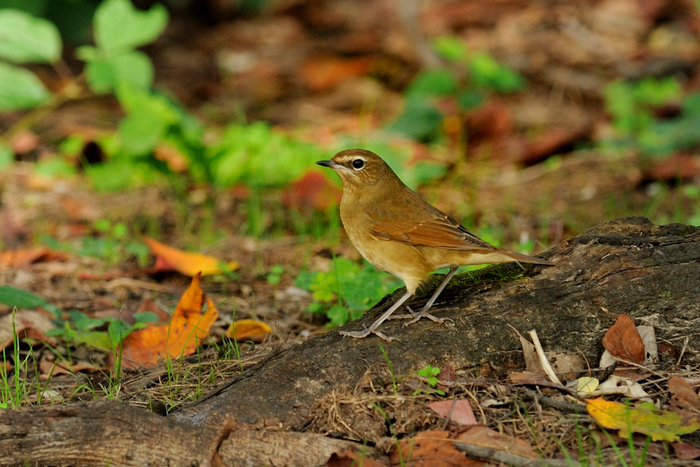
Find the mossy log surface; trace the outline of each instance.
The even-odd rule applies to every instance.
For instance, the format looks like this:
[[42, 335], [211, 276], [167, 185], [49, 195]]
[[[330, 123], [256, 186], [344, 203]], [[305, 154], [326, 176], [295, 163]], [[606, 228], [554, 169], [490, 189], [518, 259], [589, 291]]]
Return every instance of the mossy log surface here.
[[[584, 355], [594, 366], [602, 352], [601, 337], [621, 313], [631, 315], [637, 323], [653, 324], [658, 340], [684, 349], [683, 363], [697, 365], [700, 360], [700, 228], [677, 224], [656, 226], [641, 217], [611, 221], [564, 242], [543, 255], [557, 264], [553, 267], [506, 265], [491, 266], [471, 275], [456, 277], [432, 309], [435, 315], [453, 320], [446, 325], [424, 320], [404, 328], [400, 321], [391, 321], [382, 326], [382, 331], [401, 340], [387, 343], [374, 337], [358, 340], [342, 337], [335, 331], [275, 354], [196, 402], [164, 417], [112, 401], [56, 407], [42, 407], [0, 412], [0, 465], [141, 465], [322, 465], [331, 453], [340, 451], [350, 443], [308, 433], [288, 433], [305, 429], [318, 413], [317, 402], [332, 393], [349, 394], [368, 374], [376, 385], [390, 382], [387, 362], [379, 345], [384, 348], [397, 376], [410, 374], [428, 364], [501, 376], [524, 365], [518, 335], [535, 329], [546, 351]], [[401, 294], [401, 290], [383, 300], [361, 320], [347, 326], [353, 329], [368, 325]], [[424, 296], [411, 300], [409, 305], [418, 308], [431, 292], [428, 286]], [[283, 432], [253, 431], [253, 427], [282, 426]], [[308, 458], [293, 457], [308, 453]]]

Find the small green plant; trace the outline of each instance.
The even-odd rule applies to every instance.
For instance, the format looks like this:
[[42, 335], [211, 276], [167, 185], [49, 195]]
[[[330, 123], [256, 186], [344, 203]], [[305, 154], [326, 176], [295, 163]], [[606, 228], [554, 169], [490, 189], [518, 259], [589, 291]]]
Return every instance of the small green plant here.
[[452, 66], [426, 70], [418, 74], [404, 92], [406, 98], [403, 112], [389, 128], [418, 140], [429, 141], [439, 137], [445, 123], [449, 121], [457, 122], [460, 128], [463, 114], [480, 106], [486, 99], [490, 93], [508, 93], [520, 90], [524, 85], [524, 80], [517, 72], [499, 63], [485, 52], [470, 52], [463, 41], [454, 37], [440, 37], [435, 40], [434, 49]]
[[432, 394], [437, 394], [442, 396], [446, 395], [444, 391], [437, 389], [438, 380], [438, 376], [441, 372], [440, 368], [427, 365], [427, 366], [417, 371], [418, 375], [426, 379], [428, 384], [429, 388], [419, 388], [414, 391], [413, 396], [421, 393]]
[[339, 326], [358, 318], [372, 305], [389, 293], [393, 292], [400, 284], [399, 280], [385, 273], [378, 271], [368, 263], [359, 264], [353, 261], [343, 258], [335, 258], [331, 271], [323, 272], [302, 272], [295, 281], [298, 287], [311, 291], [316, 301], [308, 307], [307, 311], [324, 314], [329, 318], [331, 326]]
[[[697, 148], [700, 143], [700, 93], [684, 94], [681, 84], [674, 78], [655, 79], [646, 78], [637, 82], [616, 81], [607, 86], [605, 91], [606, 109], [613, 119], [612, 124], [617, 133], [616, 138], [602, 143], [603, 147], [631, 147], [640, 151], [643, 155], [651, 157], [665, 157], [679, 150]], [[672, 118], [661, 118], [656, 115], [657, 110], [668, 104], [680, 104], [680, 112]]]
[[282, 274], [284, 273], [284, 267], [280, 265], [271, 266], [266, 278], [268, 283], [272, 285], [276, 285], [280, 283]]

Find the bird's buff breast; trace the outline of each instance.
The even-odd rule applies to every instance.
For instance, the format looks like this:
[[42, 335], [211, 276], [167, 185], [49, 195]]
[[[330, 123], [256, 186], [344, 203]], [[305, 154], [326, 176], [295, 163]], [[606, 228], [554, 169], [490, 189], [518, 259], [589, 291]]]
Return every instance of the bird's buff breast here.
[[408, 291], [413, 293], [416, 289], [430, 274], [431, 269], [421, 254], [415, 247], [397, 242], [377, 239], [370, 233], [369, 229], [357, 228], [355, 223], [349, 223], [341, 216], [348, 236], [353, 244], [363, 257], [378, 269], [393, 274], [405, 282]]

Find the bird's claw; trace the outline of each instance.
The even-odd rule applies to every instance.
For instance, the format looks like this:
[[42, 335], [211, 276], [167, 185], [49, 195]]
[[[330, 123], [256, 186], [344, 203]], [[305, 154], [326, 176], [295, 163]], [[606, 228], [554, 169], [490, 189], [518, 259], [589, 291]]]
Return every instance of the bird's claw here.
[[398, 338], [390, 337], [383, 333], [371, 328], [367, 328], [362, 331], [340, 331], [339, 333], [340, 335], [354, 338], [359, 339], [365, 338], [372, 334], [374, 334], [381, 339], [387, 342], [397, 341], [401, 342]]
[[411, 319], [403, 325], [405, 327], [418, 321], [422, 318], [426, 318], [434, 322], [441, 324], [447, 321], [454, 324], [453, 320], [449, 318], [439, 318], [429, 313], [428, 314], [428, 310], [423, 310], [415, 312], [408, 306], [406, 306], [410, 313], [411, 314], [396, 315], [389, 318], [390, 319]]

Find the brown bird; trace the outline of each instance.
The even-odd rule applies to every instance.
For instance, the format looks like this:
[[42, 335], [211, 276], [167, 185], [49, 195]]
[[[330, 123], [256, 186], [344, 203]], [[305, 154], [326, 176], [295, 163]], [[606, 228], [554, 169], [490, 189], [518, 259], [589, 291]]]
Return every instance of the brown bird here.
[[332, 160], [317, 161], [319, 165], [331, 168], [340, 176], [343, 187], [340, 209], [341, 220], [351, 241], [364, 258], [377, 268], [395, 275], [405, 282], [407, 292], [368, 328], [358, 332], [340, 332], [347, 337], [363, 338], [373, 333], [388, 342], [393, 339], [378, 331], [379, 325], [389, 318], [405, 301], [413, 295], [420, 284], [426, 280], [432, 271], [443, 268], [451, 269], [429, 300], [421, 310], [408, 316], [414, 318], [409, 324], [425, 317], [438, 322], [444, 322], [427, 312], [460, 266], [491, 263], [522, 262], [546, 265], [554, 265], [549, 261], [497, 248], [473, 235], [456, 221], [430, 204], [403, 183], [386, 163], [377, 155], [369, 151], [360, 149], [350, 149], [339, 152]]

